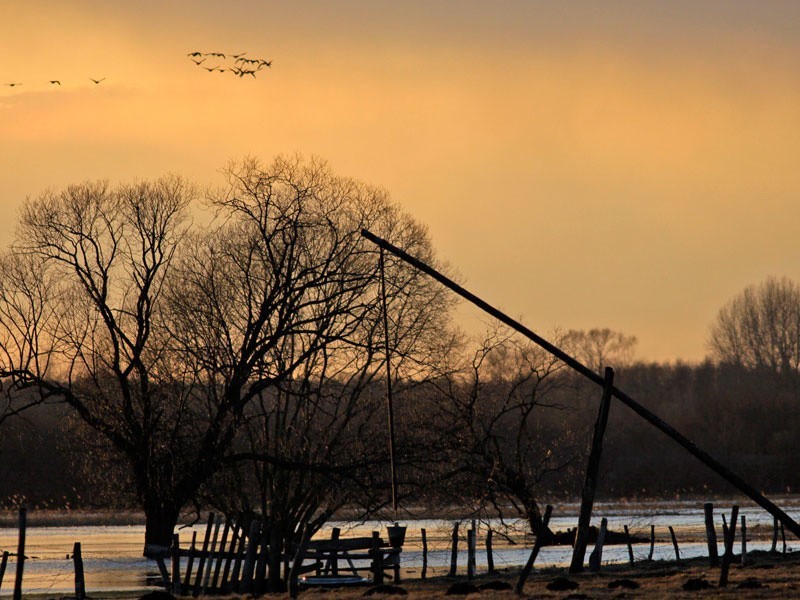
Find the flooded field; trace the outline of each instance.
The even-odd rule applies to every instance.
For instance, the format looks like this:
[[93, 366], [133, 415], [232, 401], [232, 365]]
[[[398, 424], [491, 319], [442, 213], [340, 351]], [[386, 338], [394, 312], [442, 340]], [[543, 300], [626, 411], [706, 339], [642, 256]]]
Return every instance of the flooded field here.
[[[66, 595], [74, 591], [74, 576], [71, 555], [74, 542], [81, 542], [87, 590], [90, 595], [110, 591], [133, 591], [156, 588], [160, 581], [155, 564], [141, 557], [144, 535], [144, 525], [100, 525], [36, 526], [35, 512], [31, 517], [27, 535], [24, 589], [26, 593]], [[598, 504], [595, 509], [595, 522], [605, 515], [612, 531], [621, 531], [626, 524], [632, 535], [648, 537], [651, 524], [656, 528], [656, 541], [653, 558], [670, 560], [676, 557], [667, 527], [672, 526], [678, 539], [681, 559], [707, 555], [702, 501], [625, 504]], [[408, 528], [402, 559], [405, 577], [418, 577], [422, 563], [421, 529], [426, 528], [428, 544], [428, 571], [431, 575], [444, 573], [449, 566], [453, 520], [404, 520]], [[509, 540], [495, 534], [493, 555], [495, 567], [499, 569], [518, 567], [527, 560], [531, 543], [522, 523], [512, 521]], [[770, 550], [774, 519], [759, 507], [741, 503], [740, 515], [746, 516], [748, 550]], [[317, 536], [329, 537], [331, 527], [341, 527], [342, 536], [367, 535], [375, 529], [385, 534], [386, 522], [349, 523], [333, 522]], [[542, 548], [536, 566], [565, 566], [571, 558], [571, 548], [564, 546]], [[556, 531], [574, 527], [577, 519], [577, 503], [555, 507], [551, 528]], [[478, 553], [476, 558], [479, 571], [487, 567], [487, 558], [483, 542], [488, 525], [499, 530], [499, 522], [478, 522]], [[619, 563], [628, 561], [627, 548], [623, 545], [604, 547], [603, 558], [604, 563]], [[15, 527], [0, 528], [0, 550], [16, 551], [17, 532]], [[795, 519], [800, 519], [800, 497], [779, 498], [777, 503]], [[0, 594], [7, 595], [12, 591], [16, 565], [13, 556], [9, 562]], [[715, 504], [718, 537], [721, 541], [722, 511], [729, 515], [732, 501], [717, 500]], [[634, 544], [635, 560], [647, 559], [650, 548], [649, 543]], [[204, 524], [179, 530], [182, 540], [188, 540], [193, 530], [202, 535]], [[462, 539], [460, 546], [459, 568], [466, 569], [466, 542]], [[800, 542], [787, 534], [787, 552], [800, 550]], [[462, 522], [461, 533], [464, 537], [470, 522]], [[737, 534], [737, 549], [742, 538]], [[779, 539], [778, 550], [783, 548]]]

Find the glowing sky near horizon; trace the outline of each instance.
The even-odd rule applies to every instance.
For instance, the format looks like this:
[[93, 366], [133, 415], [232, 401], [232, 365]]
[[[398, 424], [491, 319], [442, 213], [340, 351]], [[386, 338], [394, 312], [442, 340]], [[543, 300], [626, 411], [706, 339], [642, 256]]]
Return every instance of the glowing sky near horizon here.
[[[428, 226], [440, 256], [456, 268], [468, 288], [541, 333], [560, 329], [608, 327], [639, 337], [638, 357], [649, 360], [701, 360], [705, 354], [708, 328], [718, 309], [745, 286], [773, 275], [800, 279], [800, 9], [798, 2], [631, 2], [425, 1], [398, 2], [138, 1], [11, 2], [0, 2], [0, 83], [21, 82], [22, 86], [0, 86], [0, 243], [11, 240], [15, 211], [26, 196], [87, 179], [133, 180], [177, 171], [204, 185], [221, 183], [219, 171], [230, 159], [297, 152], [326, 158], [336, 172], [383, 186], [400, 205]], [[244, 52], [274, 61], [255, 79], [202, 71], [185, 56], [194, 51]], [[95, 86], [88, 78], [107, 78]]]

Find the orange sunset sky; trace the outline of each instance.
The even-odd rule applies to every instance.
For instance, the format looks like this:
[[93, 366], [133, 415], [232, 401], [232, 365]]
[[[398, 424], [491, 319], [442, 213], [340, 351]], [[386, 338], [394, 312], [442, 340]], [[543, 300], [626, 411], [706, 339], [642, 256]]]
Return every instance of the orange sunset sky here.
[[[791, 1], [551, 2], [517, 1], [260, 1], [0, 1], [0, 84], [0, 99], [0, 244], [10, 242], [18, 207], [26, 196], [89, 178], [128, 181], [177, 171], [202, 184], [221, 183], [220, 169], [231, 159], [296, 152], [326, 158], [336, 172], [386, 187], [394, 199], [428, 227], [441, 257], [457, 269], [466, 287], [545, 335], [556, 329], [607, 327], [639, 337], [638, 357], [649, 360], [702, 360], [710, 324], [718, 309], [745, 286], [773, 275], [800, 278], [800, 3]], [[254, 79], [201, 70], [186, 57], [192, 51], [238, 53], [274, 61]]]

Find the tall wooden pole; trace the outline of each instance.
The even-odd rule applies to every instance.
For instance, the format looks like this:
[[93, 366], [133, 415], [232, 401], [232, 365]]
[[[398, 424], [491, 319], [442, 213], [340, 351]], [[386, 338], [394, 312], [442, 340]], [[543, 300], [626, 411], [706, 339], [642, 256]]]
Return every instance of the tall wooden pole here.
[[25, 555], [26, 526], [27, 522], [27, 508], [22, 506], [19, 510], [19, 522], [17, 558], [15, 584], [13, 594], [13, 600], [21, 600], [22, 596], [22, 589]]
[[388, 322], [388, 317], [385, 270], [385, 253], [381, 247], [379, 260], [381, 287], [382, 311], [383, 322], [387, 387], [387, 404], [389, 435], [389, 454], [391, 474], [391, 493], [393, 509], [396, 517], [398, 511], [397, 492], [397, 474], [395, 458], [395, 430], [393, 404], [391, 363], [390, 340]]
[[[531, 330], [465, 289], [441, 273], [397, 247], [362, 228], [362, 236], [437, 280], [445, 286], [526, 337], [565, 363], [577, 372], [599, 385], [604, 385], [603, 377], [573, 357], [535, 333]], [[620, 389], [613, 387], [611, 394], [649, 423], [676, 442], [703, 463], [780, 521], [788, 529], [800, 538], [800, 525], [781, 509], [765, 497], [755, 488], [700, 448], [670, 425], [641, 405]]]
[[614, 378], [614, 372], [612, 368], [606, 366], [603, 392], [597, 419], [595, 425], [582, 494], [582, 499], [579, 518], [575, 536], [573, 553], [569, 573], [576, 573], [582, 572], [586, 548], [588, 543], [589, 529], [599, 470], [602, 451], [603, 439], [608, 419]]

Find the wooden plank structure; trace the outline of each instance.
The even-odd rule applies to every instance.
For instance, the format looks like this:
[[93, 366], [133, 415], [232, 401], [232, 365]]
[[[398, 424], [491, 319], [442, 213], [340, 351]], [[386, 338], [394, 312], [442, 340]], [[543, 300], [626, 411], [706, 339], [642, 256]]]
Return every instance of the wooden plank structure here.
[[[252, 594], [260, 595], [269, 591], [281, 591], [270, 588], [270, 581], [282, 581], [290, 590], [297, 589], [297, 581], [291, 581], [307, 573], [319, 578], [338, 578], [346, 572], [350, 578], [370, 575], [374, 584], [382, 583], [387, 574], [397, 583], [400, 579], [400, 572], [402, 547], [395, 547], [384, 541], [376, 530], [371, 536], [341, 538], [337, 529], [333, 530], [332, 539], [322, 540], [305, 540], [299, 547], [281, 555], [277, 561], [270, 561], [271, 553], [268, 534], [257, 519], [246, 523], [241, 516], [233, 522], [225, 521], [221, 538], [216, 537], [222, 522], [215, 523], [215, 516], [210, 513], [201, 546], [197, 542], [197, 532], [193, 532], [190, 547], [181, 548], [179, 534], [174, 535], [171, 550], [171, 575], [164, 582], [166, 589], [177, 595], [198, 597], [207, 595]], [[283, 573], [269, 573], [269, 564], [278, 564]]]
[[[397, 257], [433, 278], [452, 291], [524, 336], [563, 362], [575, 371], [600, 386], [605, 386], [605, 377], [591, 369], [572, 356], [458, 284], [427, 264], [366, 229], [362, 229], [361, 235], [375, 244], [382, 250], [389, 251]], [[643, 419], [676, 442], [696, 458], [776, 518], [788, 530], [800, 538], [800, 525], [785, 512], [742, 478], [710, 455], [677, 430], [616, 386], [611, 386], [611, 394]]]

